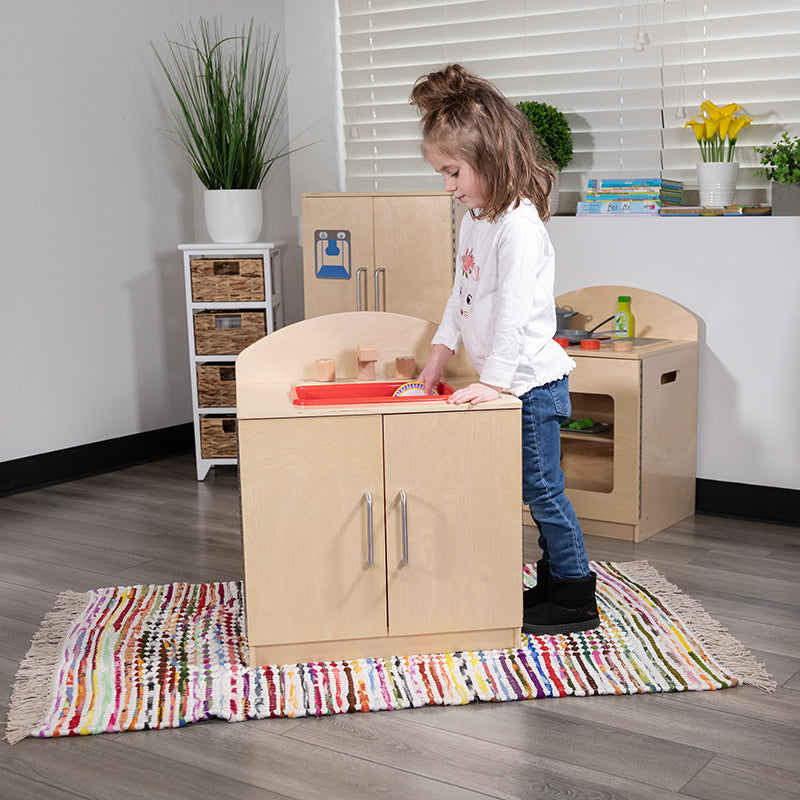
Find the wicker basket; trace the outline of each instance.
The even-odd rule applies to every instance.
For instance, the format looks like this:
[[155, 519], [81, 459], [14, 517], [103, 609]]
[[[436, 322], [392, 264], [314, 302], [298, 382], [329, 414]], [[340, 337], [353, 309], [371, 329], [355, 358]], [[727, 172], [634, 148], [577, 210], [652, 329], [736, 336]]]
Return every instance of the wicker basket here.
[[263, 258], [218, 259], [203, 258], [190, 260], [192, 296], [193, 302], [265, 301], [264, 263]]
[[195, 312], [193, 320], [195, 336], [195, 351], [197, 355], [236, 355], [248, 346], [266, 335], [266, 312], [259, 310], [229, 312], [203, 311]]
[[203, 408], [216, 407], [227, 407], [231, 408], [236, 406], [235, 368], [233, 364], [197, 364], [197, 373], [198, 406]]
[[203, 415], [200, 419], [201, 454], [203, 458], [237, 458], [236, 418], [232, 415], [209, 416]]

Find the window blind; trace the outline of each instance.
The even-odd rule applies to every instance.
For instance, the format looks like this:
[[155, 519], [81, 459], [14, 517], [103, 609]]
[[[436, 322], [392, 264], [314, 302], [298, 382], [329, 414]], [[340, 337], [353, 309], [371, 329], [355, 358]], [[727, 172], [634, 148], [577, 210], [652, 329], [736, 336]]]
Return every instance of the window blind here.
[[740, 162], [737, 202], [766, 202], [767, 182], [752, 176], [760, 161], [752, 146], [769, 143], [787, 129], [793, 136], [800, 133], [800, 2], [790, 0], [640, 0], [567, 0], [546, 4], [532, 0], [339, 0], [347, 186], [349, 191], [441, 189], [441, 180], [421, 158], [418, 113], [407, 101], [417, 77], [456, 60], [493, 83], [513, 102], [537, 99], [563, 111], [572, 129], [574, 158], [560, 178], [560, 209], [569, 212], [584, 195], [588, 177], [666, 177], [684, 181], [687, 188], [696, 187], [695, 164], [700, 158], [695, 136], [683, 123], [698, 113], [704, 98], [723, 106], [736, 101], [755, 122], [740, 133], [735, 159]]

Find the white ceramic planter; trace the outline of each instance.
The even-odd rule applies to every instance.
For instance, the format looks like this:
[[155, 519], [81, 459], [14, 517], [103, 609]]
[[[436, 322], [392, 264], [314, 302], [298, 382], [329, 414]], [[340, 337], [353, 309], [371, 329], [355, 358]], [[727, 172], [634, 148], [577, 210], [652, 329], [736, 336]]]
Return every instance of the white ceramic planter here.
[[212, 241], [219, 243], [248, 243], [258, 241], [263, 224], [263, 197], [260, 189], [254, 190], [206, 190], [204, 194], [204, 206], [206, 226]]
[[696, 165], [700, 199], [700, 206], [719, 207], [733, 205], [739, 166], [738, 162], [703, 162]]

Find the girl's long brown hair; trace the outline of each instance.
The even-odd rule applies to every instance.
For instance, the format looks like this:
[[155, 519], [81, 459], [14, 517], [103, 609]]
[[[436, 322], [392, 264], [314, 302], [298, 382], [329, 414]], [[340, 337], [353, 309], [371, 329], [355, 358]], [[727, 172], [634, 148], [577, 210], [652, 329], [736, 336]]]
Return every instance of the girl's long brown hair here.
[[527, 118], [507, 100], [493, 84], [471, 73], [459, 64], [452, 64], [439, 71], [430, 73], [417, 79], [409, 101], [420, 109], [423, 134], [422, 155], [434, 150], [442, 154], [465, 162], [482, 177], [487, 188], [487, 201], [476, 218], [494, 221], [511, 207], [516, 207], [522, 198], [530, 199], [544, 222], [549, 218], [549, 195], [555, 180], [555, 165], [546, 158]]

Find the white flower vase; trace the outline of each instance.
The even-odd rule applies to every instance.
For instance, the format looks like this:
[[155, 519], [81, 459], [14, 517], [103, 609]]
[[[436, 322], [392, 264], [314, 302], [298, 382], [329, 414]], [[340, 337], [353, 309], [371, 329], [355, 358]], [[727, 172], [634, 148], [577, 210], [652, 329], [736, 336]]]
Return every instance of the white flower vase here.
[[263, 224], [263, 197], [260, 188], [251, 190], [206, 190], [204, 194], [204, 206], [206, 226], [213, 243], [250, 243], [258, 240]]
[[733, 205], [739, 166], [738, 162], [703, 162], [696, 165], [699, 193], [700, 205], [708, 207], [721, 207]]

